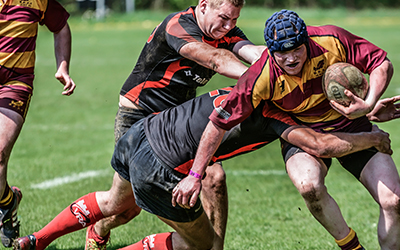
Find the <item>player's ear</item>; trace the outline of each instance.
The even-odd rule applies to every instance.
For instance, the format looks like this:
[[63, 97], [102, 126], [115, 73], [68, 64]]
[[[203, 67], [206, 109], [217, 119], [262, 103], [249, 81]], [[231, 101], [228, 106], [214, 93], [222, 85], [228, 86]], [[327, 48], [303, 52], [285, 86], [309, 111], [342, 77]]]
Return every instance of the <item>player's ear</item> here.
[[207, 8], [209, 4], [208, 0], [199, 0], [199, 2], [198, 7], [200, 8], [200, 12], [204, 14], [206, 9], [207, 9]]

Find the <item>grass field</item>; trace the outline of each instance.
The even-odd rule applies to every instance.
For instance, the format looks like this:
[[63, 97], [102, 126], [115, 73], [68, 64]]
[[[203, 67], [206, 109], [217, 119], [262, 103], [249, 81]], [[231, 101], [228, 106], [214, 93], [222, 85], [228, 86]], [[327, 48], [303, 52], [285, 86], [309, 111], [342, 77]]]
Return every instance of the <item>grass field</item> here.
[[[8, 180], [11, 185], [17, 185], [22, 189], [24, 197], [20, 207], [19, 214], [22, 224], [21, 234], [26, 235], [38, 230], [74, 200], [87, 193], [100, 190], [108, 190], [112, 181], [113, 171], [109, 164], [113, 150], [113, 127], [120, 88], [133, 67], [140, 51], [151, 31], [168, 13], [137, 12], [131, 15], [113, 16], [104, 21], [85, 20], [78, 17], [71, 18], [70, 23], [73, 34], [73, 49], [71, 74], [77, 85], [76, 93], [69, 97], [61, 96], [62, 86], [54, 79], [55, 65], [52, 34], [44, 28], [40, 29], [37, 47], [37, 61], [35, 91], [25, 125], [12, 153], [9, 165]], [[226, 250], [295, 249], [301, 250], [322, 249], [338, 249], [330, 236], [309, 213], [302, 199], [285, 174], [278, 143], [274, 143], [259, 151], [227, 161], [223, 164], [227, 173], [230, 205], [226, 245]], [[370, 40], [386, 50], [396, 69], [400, 66], [400, 10], [381, 10], [354, 12], [343, 10], [315, 10], [297, 9], [308, 25], [336, 24]], [[334, 161], [326, 181], [329, 191], [338, 203], [348, 224], [356, 230], [363, 245], [368, 249], [378, 249], [376, 231], [379, 208], [361, 185]], [[135, 220], [113, 231], [109, 249], [116, 249], [140, 240], [147, 235], [171, 230], [153, 216], [143, 212]], [[238, 24], [255, 44], [262, 44], [264, 22], [273, 11], [245, 7]], [[82, 230], [58, 239], [47, 249], [83, 249], [86, 231]], [[400, 166], [400, 135], [398, 131], [400, 121], [393, 121], [379, 126], [391, 133], [394, 161]], [[234, 84], [235, 81], [216, 75], [205, 88], [199, 89], [199, 94], [220, 87]], [[396, 72], [385, 97], [400, 94], [400, 77]]]

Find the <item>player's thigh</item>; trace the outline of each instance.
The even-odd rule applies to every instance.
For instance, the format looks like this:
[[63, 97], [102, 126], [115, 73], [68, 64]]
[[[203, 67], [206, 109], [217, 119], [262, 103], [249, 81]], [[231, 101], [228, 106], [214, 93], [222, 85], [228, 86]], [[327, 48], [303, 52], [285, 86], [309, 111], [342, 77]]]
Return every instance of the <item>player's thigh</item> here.
[[[178, 233], [179, 237], [173, 237], [173, 241], [174, 249], [186, 249], [185, 245], [189, 246], [190, 249], [194, 248], [197, 249], [211, 249], [214, 239], [215, 232], [206, 214], [203, 212], [196, 220], [189, 222], [177, 222], [170, 220], [164, 218], [159, 216], [157, 217], [174, 229]], [[182, 239], [184, 242], [183, 244]]]
[[1, 152], [5, 153], [8, 155], [18, 136], [23, 125], [24, 121], [23, 117], [19, 114], [18, 113], [6, 108], [2, 107], [0, 107], [0, 148]]
[[375, 200], [378, 204], [383, 204], [387, 201], [391, 199], [398, 200], [400, 196], [400, 180], [398, 172], [394, 162], [390, 155], [378, 152], [371, 158], [365, 166], [361, 173], [360, 178], [361, 183], [365, 186]]
[[310, 155], [304, 152], [300, 152], [291, 156], [286, 162], [286, 169], [289, 176], [293, 183], [299, 191], [312, 187], [313, 188], [324, 185], [324, 179], [327, 173], [328, 169], [324, 162], [320, 159]]
[[117, 213], [120, 213], [126, 210], [137, 206], [135, 200], [130, 182], [126, 180], [117, 173], [115, 173], [114, 176], [112, 186], [109, 191], [101, 192], [96, 192], [96, 198], [98, 202], [100, 208], [104, 215], [107, 216], [113, 215]]

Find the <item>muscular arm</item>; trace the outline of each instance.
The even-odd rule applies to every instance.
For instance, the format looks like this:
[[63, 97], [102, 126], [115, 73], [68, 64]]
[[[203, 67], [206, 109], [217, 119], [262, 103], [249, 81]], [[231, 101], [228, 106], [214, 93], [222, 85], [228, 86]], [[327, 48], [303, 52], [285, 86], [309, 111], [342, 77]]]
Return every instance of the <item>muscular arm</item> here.
[[252, 64], [259, 59], [262, 54], [267, 47], [263, 45], [259, 46], [254, 45], [254, 44], [247, 40], [246, 40], [238, 42], [235, 46], [234, 45], [233, 51], [236, 55], [239, 58], [245, 62], [249, 64]]
[[55, 76], [64, 86], [64, 91], [61, 93], [64, 95], [71, 95], [76, 87], [75, 84], [69, 75], [69, 67], [71, 52], [71, 33], [69, 28], [68, 23], [58, 32], [54, 33], [54, 44], [57, 69]]
[[[196, 173], [203, 175], [212, 157], [218, 148], [226, 131], [220, 128], [210, 121], [204, 131], [201, 139], [199, 145], [191, 170]], [[174, 188], [172, 196], [172, 203], [174, 207], [177, 204], [185, 208], [189, 208], [194, 206], [197, 200], [199, 194], [201, 190], [201, 180], [194, 177], [190, 175], [188, 175]]]
[[232, 52], [226, 49], [215, 48], [205, 43], [199, 42], [191, 42], [186, 44], [181, 48], [179, 52], [182, 56], [191, 60], [207, 68], [209, 68], [222, 75], [232, 78], [237, 79], [246, 71], [248, 67], [241, 62]]
[[302, 126], [294, 126], [284, 131], [281, 137], [288, 142], [299, 147], [309, 154], [324, 158], [339, 157], [372, 147], [376, 147], [380, 151], [388, 154], [392, 154], [392, 151], [390, 147], [390, 142], [388, 134], [380, 130], [375, 125], [372, 132], [348, 133], [330, 133], [324, 134], [316, 132], [310, 128]]

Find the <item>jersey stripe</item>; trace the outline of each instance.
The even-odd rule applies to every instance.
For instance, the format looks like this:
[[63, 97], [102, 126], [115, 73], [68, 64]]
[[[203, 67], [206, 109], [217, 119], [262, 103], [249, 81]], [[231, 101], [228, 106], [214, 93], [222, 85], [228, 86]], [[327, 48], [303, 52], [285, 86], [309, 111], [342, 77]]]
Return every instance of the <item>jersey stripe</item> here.
[[29, 52], [28, 52], [6, 53], [0, 52], [0, 65], [4, 66], [8, 68], [27, 68], [34, 67], [35, 61], [35, 54], [34, 50]]
[[179, 18], [180, 19], [182, 15], [188, 14], [192, 14], [194, 15], [193, 11], [190, 7], [188, 10], [188, 11], [180, 13], [179, 15], [176, 15], [169, 21], [167, 26], [166, 27], [166, 32], [174, 36], [182, 38], [186, 41], [189, 42], [195, 42], [197, 41], [194, 37], [187, 33], [187, 32], [182, 26], [179, 22]]
[[217, 157], [214, 156], [212, 159], [213, 162], [225, 160], [236, 156], [242, 154], [257, 150], [258, 149], [264, 146], [269, 143], [271, 142], [267, 141], [265, 142], [261, 142], [248, 145], [242, 147], [236, 150], [235, 150], [228, 154], [222, 155], [220, 155]]
[[4, 21], [0, 21], [0, 28], [2, 36], [13, 37], [26, 38], [35, 37], [38, 29], [36, 25], [29, 23], [23, 23], [14, 21], [12, 22]]
[[180, 66], [180, 61], [183, 59], [181, 59], [170, 64], [166, 70], [164, 75], [162, 79], [158, 81], [147, 81], [137, 85], [128, 92], [124, 96], [131, 100], [135, 100], [135, 104], [139, 104], [138, 96], [143, 89], [150, 88], [163, 88], [169, 85], [174, 74], [179, 70], [181, 70], [187, 68], [191, 68], [188, 66]]
[[0, 52], [10, 53], [17, 52], [32, 51], [35, 49], [36, 37], [35, 35], [34, 37], [28, 38], [20, 38], [4, 37], [0, 37]]
[[42, 12], [38, 9], [21, 6], [5, 6], [2, 11], [3, 13], [7, 13], [6, 15], [2, 14], [0, 14], [0, 20], [13, 21], [17, 21], [29, 23], [33, 23], [37, 21], [37, 17], [41, 16], [43, 12]]

